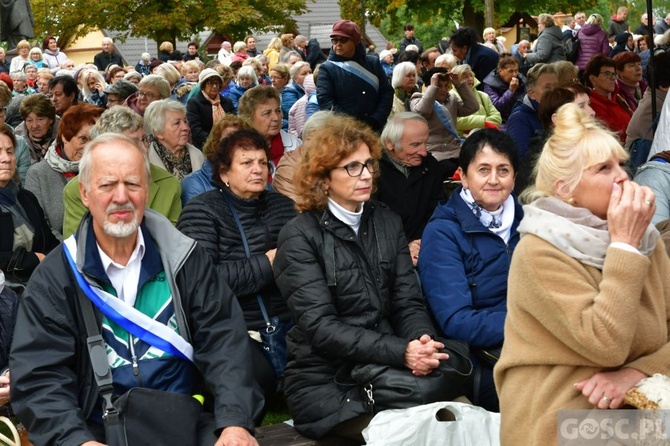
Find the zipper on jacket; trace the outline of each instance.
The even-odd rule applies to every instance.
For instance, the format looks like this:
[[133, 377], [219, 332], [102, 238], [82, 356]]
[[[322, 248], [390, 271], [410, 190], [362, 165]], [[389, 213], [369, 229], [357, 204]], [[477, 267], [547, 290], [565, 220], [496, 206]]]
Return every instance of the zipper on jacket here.
[[132, 367], [133, 375], [137, 377], [139, 387], [143, 387], [142, 378], [140, 372], [138, 363], [138, 359], [135, 352], [133, 338], [132, 334], [129, 333], [129, 343], [132, 360]]

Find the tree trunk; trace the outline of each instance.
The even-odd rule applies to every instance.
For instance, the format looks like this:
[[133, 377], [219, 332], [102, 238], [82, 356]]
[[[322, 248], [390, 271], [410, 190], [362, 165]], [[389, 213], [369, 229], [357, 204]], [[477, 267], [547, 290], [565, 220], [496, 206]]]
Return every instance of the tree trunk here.
[[481, 36], [485, 27], [484, 25], [485, 21], [483, 12], [476, 12], [473, 8], [469, 2], [464, 2], [463, 13], [464, 23], [461, 25], [466, 26], [474, 27], [477, 31], [479, 36]]

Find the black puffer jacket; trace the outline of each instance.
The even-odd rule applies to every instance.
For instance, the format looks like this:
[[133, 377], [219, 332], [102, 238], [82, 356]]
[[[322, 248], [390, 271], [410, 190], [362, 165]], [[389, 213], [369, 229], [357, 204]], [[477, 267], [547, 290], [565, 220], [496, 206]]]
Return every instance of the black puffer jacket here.
[[[219, 272], [228, 282], [238, 299], [243, 311], [248, 330], [257, 330], [266, 326], [257, 301], [257, 294], [263, 296], [265, 305], [270, 317], [278, 315], [282, 322], [290, 320], [290, 315], [285, 303], [275, 284], [272, 267], [265, 253], [269, 250], [276, 248], [279, 231], [291, 219], [296, 215], [292, 200], [276, 192], [263, 192], [257, 200], [240, 198], [225, 187], [206, 192], [191, 199], [184, 208], [176, 226], [181, 232], [197, 241], [209, 253]], [[236, 210], [247, 237], [251, 259], [246, 258], [241, 234], [223, 194], [230, 199]]]
[[297, 429], [306, 435], [315, 438], [323, 437], [337, 424], [366, 412], [358, 389], [344, 389], [335, 383], [335, 372], [348, 365], [376, 363], [404, 367], [404, 353], [408, 342], [425, 334], [434, 335], [434, 328], [430, 322], [413, 268], [400, 218], [381, 203], [369, 201], [365, 205], [358, 236], [330, 212], [304, 212], [288, 223], [280, 233], [277, 254], [273, 265], [277, 283], [288, 304], [296, 324], [287, 335], [288, 361], [285, 377], [285, 395]]
[[31, 251], [27, 251], [23, 248], [14, 249], [14, 220], [10, 212], [0, 211], [0, 269], [4, 271], [10, 281], [26, 284], [34, 269], [41, 263], [35, 253], [47, 254], [59, 244], [48, 225], [43, 210], [34, 194], [24, 189], [19, 189], [15, 205], [20, 205], [33, 227], [35, 232]]
[[9, 353], [11, 346], [16, 319], [18, 306], [18, 296], [14, 291], [2, 285], [0, 285], [0, 316], [0, 374], [8, 367], [9, 359]]

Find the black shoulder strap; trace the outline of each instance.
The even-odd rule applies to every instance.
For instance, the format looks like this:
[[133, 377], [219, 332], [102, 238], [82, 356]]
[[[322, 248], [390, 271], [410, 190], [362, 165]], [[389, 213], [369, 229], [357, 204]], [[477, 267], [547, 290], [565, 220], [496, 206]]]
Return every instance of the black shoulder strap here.
[[79, 300], [86, 329], [87, 335], [87, 346], [94, 375], [100, 394], [104, 400], [103, 405], [103, 418], [107, 422], [118, 422], [118, 412], [112, 403], [113, 387], [112, 373], [107, 360], [105, 344], [100, 332], [92, 303], [75, 282], [75, 286]]
[[[227, 196], [225, 192], [220, 189], [221, 194], [227, 203], [237, 226], [241, 236], [246, 257], [251, 260], [250, 248], [249, 247], [247, 238], [243, 227], [239, 218], [239, 216], [233, 204]], [[267, 327], [271, 327], [272, 323], [270, 319], [262, 297], [259, 293], [257, 296], [257, 301], [261, 310], [263, 317]]]

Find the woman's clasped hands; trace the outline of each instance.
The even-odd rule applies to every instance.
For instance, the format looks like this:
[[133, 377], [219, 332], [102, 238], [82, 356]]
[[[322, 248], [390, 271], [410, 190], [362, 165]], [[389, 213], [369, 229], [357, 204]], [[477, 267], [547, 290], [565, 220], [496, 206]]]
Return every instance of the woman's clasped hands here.
[[445, 360], [449, 358], [448, 354], [440, 352], [445, 348], [443, 343], [433, 340], [429, 335], [424, 334], [417, 340], [410, 341], [407, 345], [405, 353], [405, 364], [407, 368], [411, 369], [413, 374], [417, 376], [424, 376], [430, 374], [432, 370], [439, 367], [441, 360]]

